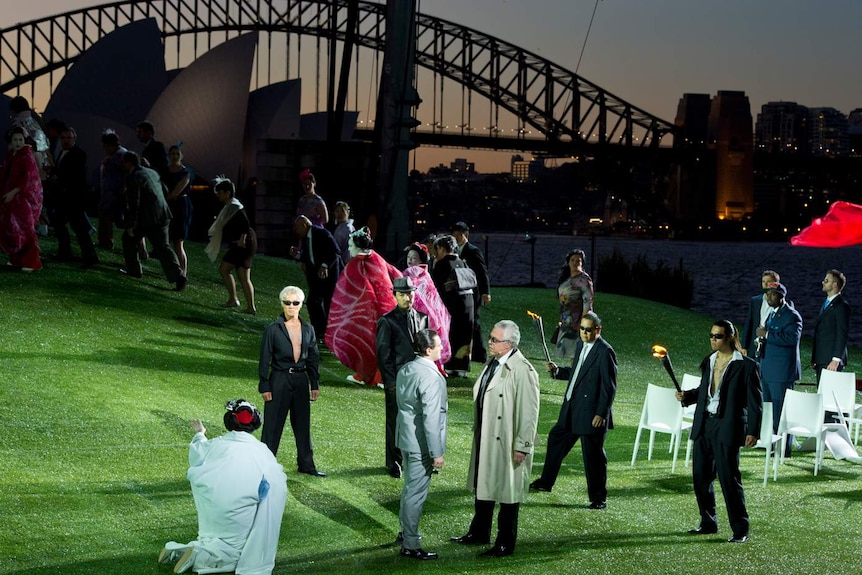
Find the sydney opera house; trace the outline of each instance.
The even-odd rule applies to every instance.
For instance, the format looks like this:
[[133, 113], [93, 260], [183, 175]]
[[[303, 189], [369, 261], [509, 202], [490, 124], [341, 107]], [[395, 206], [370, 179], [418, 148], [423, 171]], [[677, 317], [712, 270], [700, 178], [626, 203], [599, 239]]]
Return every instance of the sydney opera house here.
[[[45, 120], [57, 118], [77, 129], [78, 143], [88, 154], [91, 185], [98, 186], [98, 167], [103, 155], [100, 142], [101, 133], [108, 128], [115, 131], [126, 148], [138, 152], [143, 145], [135, 137], [135, 125], [145, 119], [156, 126], [156, 138], [167, 146], [181, 140], [186, 164], [194, 169], [200, 182], [222, 174], [237, 182], [238, 196], [253, 213], [262, 252], [278, 256], [286, 252], [296, 201], [301, 192], [297, 175], [306, 167], [316, 173], [320, 193], [330, 204], [343, 199], [362, 210], [362, 183], [368, 163], [367, 144], [351, 140], [358, 113], [345, 113], [339, 148], [334, 149], [326, 143], [327, 113], [300, 113], [301, 79], [278, 82], [250, 92], [258, 34], [249, 33], [231, 39], [209, 50], [183, 69], [166, 70], [164, 48], [155, 19], [132, 22], [101, 38], [69, 68], [54, 90], [42, 115]], [[192, 236], [201, 239], [218, 208], [206, 187], [197, 187], [193, 197], [197, 214]], [[338, 169], [328, 169], [334, 154], [339, 156]], [[0, 105], [7, 109], [9, 97], [0, 95]]]

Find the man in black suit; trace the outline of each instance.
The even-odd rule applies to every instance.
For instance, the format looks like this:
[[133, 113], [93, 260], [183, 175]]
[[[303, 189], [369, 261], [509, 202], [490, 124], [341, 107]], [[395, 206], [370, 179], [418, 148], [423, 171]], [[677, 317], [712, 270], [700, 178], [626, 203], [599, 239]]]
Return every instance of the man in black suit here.
[[480, 306], [489, 304], [491, 300], [489, 275], [484, 256], [480, 248], [469, 242], [469, 228], [465, 222], [459, 221], [452, 227], [452, 235], [457, 243], [457, 252], [460, 258], [473, 270], [476, 275], [478, 288], [473, 291], [474, 304], [473, 309], [473, 332], [471, 361], [482, 363], [487, 363], [487, 351], [479, 320]]
[[555, 483], [563, 460], [580, 438], [583, 455], [590, 509], [606, 509], [607, 489], [607, 459], [603, 446], [607, 430], [613, 428], [612, 407], [616, 389], [617, 365], [614, 349], [601, 336], [601, 319], [593, 312], [586, 312], [580, 320], [580, 340], [575, 349], [575, 358], [571, 368], [559, 368], [554, 362], [548, 362], [548, 368], [554, 378], [569, 381], [557, 423], [549, 432], [547, 452], [541, 476], [530, 485], [532, 490], [550, 492]]
[[429, 327], [428, 315], [413, 309], [414, 297], [416, 288], [409, 277], [393, 279], [393, 290], [397, 306], [377, 320], [376, 346], [378, 367], [383, 381], [385, 396], [385, 461], [388, 472], [393, 478], [400, 478], [402, 473], [402, 454], [396, 446], [396, 423], [398, 412], [396, 393], [396, 380], [399, 369], [417, 356], [414, 350], [415, 335], [420, 331]]
[[815, 324], [815, 330], [811, 360], [811, 366], [816, 370], [818, 383], [823, 369], [842, 372], [847, 362], [847, 346], [851, 308], [841, 293], [846, 283], [845, 274], [835, 269], [828, 271], [822, 282], [822, 290], [827, 296]]
[[167, 155], [167, 151], [163, 143], [154, 138], [155, 129], [152, 123], [148, 121], [142, 121], [136, 125], [136, 135], [139, 141], [145, 145], [140, 155], [149, 165], [148, 167], [154, 170], [162, 177], [167, 170], [168, 162]]
[[70, 235], [66, 226], [70, 226], [76, 235], [85, 267], [93, 266], [99, 262], [95, 248], [89, 232], [91, 227], [85, 211], [87, 200], [87, 154], [76, 144], [77, 134], [72, 127], [62, 127], [60, 134], [61, 150], [58, 155], [51, 173], [54, 186], [53, 209], [51, 216], [58, 243], [57, 259], [61, 261], [69, 261], [73, 259]]
[[168, 234], [171, 213], [164, 197], [159, 176], [154, 170], [141, 166], [139, 156], [133, 152], [126, 152], [123, 156], [122, 166], [126, 176], [126, 206], [125, 231], [123, 235], [123, 251], [126, 267], [120, 271], [130, 276], [140, 278], [142, 274], [139, 252], [140, 241], [144, 238], [150, 239], [155, 253], [169, 282], [176, 284], [175, 291], [183, 291], [188, 282], [180, 267], [177, 255], [170, 245]]
[[307, 216], [297, 216], [294, 226], [294, 233], [305, 240], [302, 252], [295, 247], [290, 247], [290, 255], [302, 263], [308, 286], [307, 306], [309, 318], [319, 342], [323, 342], [327, 324], [330, 305], [341, 268], [340, 250], [330, 232], [319, 226], [313, 225]]
[[759, 366], [755, 361], [743, 355], [737, 332], [729, 320], [719, 320], [712, 325], [709, 336], [712, 352], [701, 363], [702, 382], [698, 388], [676, 393], [676, 398], [685, 405], [697, 403], [690, 437], [694, 443], [693, 466], [693, 485], [701, 517], [699, 526], [688, 531], [693, 535], [715, 534], [718, 530], [714, 483], [717, 474], [721, 487], [733, 536], [727, 541], [737, 543], [747, 542], [749, 531], [749, 518], [746, 508], [739, 464], [740, 446], [753, 447], [759, 438], [762, 413], [762, 395]]
[[764, 343], [756, 334], [757, 328], [765, 326], [766, 321], [772, 309], [766, 301], [766, 295], [764, 291], [770, 283], [780, 283], [780, 277], [778, 273], [772, 270], [765, 270], [761, 277], [761, 293], [751, 298], [749, 302], [749, 307], [743, 331], [741, 344], [745, 355], [759, 361], [762, 354], [762, 347]]

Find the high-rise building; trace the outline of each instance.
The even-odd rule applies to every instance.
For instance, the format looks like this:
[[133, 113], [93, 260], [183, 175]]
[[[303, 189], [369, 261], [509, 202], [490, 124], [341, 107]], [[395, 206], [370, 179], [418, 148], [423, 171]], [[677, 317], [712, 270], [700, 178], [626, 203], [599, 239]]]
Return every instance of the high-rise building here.
[[738, 221], [754, 211], [753, 180], [753, 140], [752, 119], [749, 99], [742, 91], [719, 91], [717, 95], [712, 99], [707, 132], [708, 145], [715, 152], [715, 214], [718, 219]]
[[544, 161], [539, 159], [526, 160], [520, 155], [513, 155], [511, 158], [511, 172], [512, 178], [519, 182], [527, 181], [537, 177], [544, 168]]
[[862, 108], [856, 108], [849, 113], [848, 120], [848, 127], [847, 131], [848, 137], [849, 152], [851, 155], [858, 156], [862, 155]]
[[833, 157], [847, 154], [849, 149], [848, 142], [848, 117], [834, 108], [829, 107], [809, 108], [809, 145], [812, 155], [818, 156]]
[[475, 172], [475, 162], [468, 162], [466, 158], [457, 158], [450, 163], [450, 170], [455, 174], [459, 175], [474, 174]]
[[755, 125], [755, 150], [773, 153], [808, 154], [808, 108], [793, 102], [769, 102], [762, 106]]

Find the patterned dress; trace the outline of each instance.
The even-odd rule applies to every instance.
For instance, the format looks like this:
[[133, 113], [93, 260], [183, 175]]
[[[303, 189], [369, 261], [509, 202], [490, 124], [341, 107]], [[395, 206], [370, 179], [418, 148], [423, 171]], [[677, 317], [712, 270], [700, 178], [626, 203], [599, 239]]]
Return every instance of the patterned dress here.
[[17, 187], [19, 191], [9, 203], [0, 198], [0, 249], [10, 255], [9, 263], [14, 266], [32, 269], [41, 269], [40, 251], [36, 227], [42, 209], [43, 191], [38, 168], [32, 147], [26, 145], [16, 152], [9, 150], [5, 162], [0, 166], [0, 197], [4, 195]]
[[591, 278], [584, 271], [569, 278], [562, 282], [558, 288], [558, 294], [560, 305], [560, 331], [556, 346], [556, 351], [559, 358], [573, 359], [575, 348], [579, 340], [579, 332], [580, 320], [583, 314], [592, 310], [593, 302], [593, 286]]

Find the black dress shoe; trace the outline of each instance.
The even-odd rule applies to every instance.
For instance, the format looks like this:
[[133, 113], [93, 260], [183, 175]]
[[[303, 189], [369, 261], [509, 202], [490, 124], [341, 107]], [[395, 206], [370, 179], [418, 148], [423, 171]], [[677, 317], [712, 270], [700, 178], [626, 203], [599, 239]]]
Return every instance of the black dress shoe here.
[[188, 280], [186, 276], [180, 276], [177, 280], [175, 286], [174, 291], [179, 292], [184, 290], [188, 284]]
[[747, 541], [749, 536], [745, 535], [739, 536], [734, 535], [734, 536], [728, 539], [728, 542], [733, 543], [743, 543]]
[[589, 504], [588, 508], [592, 510], [598, 510], [605, 509], [607, 506], [606, 502], [602, 501], [598, 501], [600, 502], [593, 502]]
[[480, 557], [490, 557], [499, 558], [511, 555], [514, 553], [513, 548], [507, 546], [499, 545], [495, 545], [490, 549], [480, 554]]
[[424, 560], [430, 560], [439, 558], [437, 552], [431, 552], [425, 551], [421, 548], [417, 549], [407, 549], [402, 546], [400, 553], [401, 556], [415, 559]]
[[544, 483], [539, 480], [535, 480], [528, 486], [531, 490], [543, 492], [552, 492], [552, 487]]
[[693, 535], [702, 535], [717, 534], [717, 526], [703, 527], [705, 526], [700, 526], [697, 528], [688, 530], [688, 534]]
[[327, 474], [324, 472], [314, 469], [315, 470], [299, 470], [300, 473], [302, 473], [310, 475], [316, 477], [327, 477]]
[[392, 477], [398, 479], [402, 477], [402, 469], [400, 464], [396, 463], [388, 468], [388, 474]]
[[470, 532], [462, 536], [458, 537], [451, 537], [450, 542], [468, 545], [479, 544], [488, 544], [490, 541], [490, 537], [486, 537], [482, 538]]
[[131, 272], [128, 270], [124, 268], [120, 268], [119, 270], [121, 274], [125, 275], [139, 279], [142, 278], [142, 274], [138, 274]]

